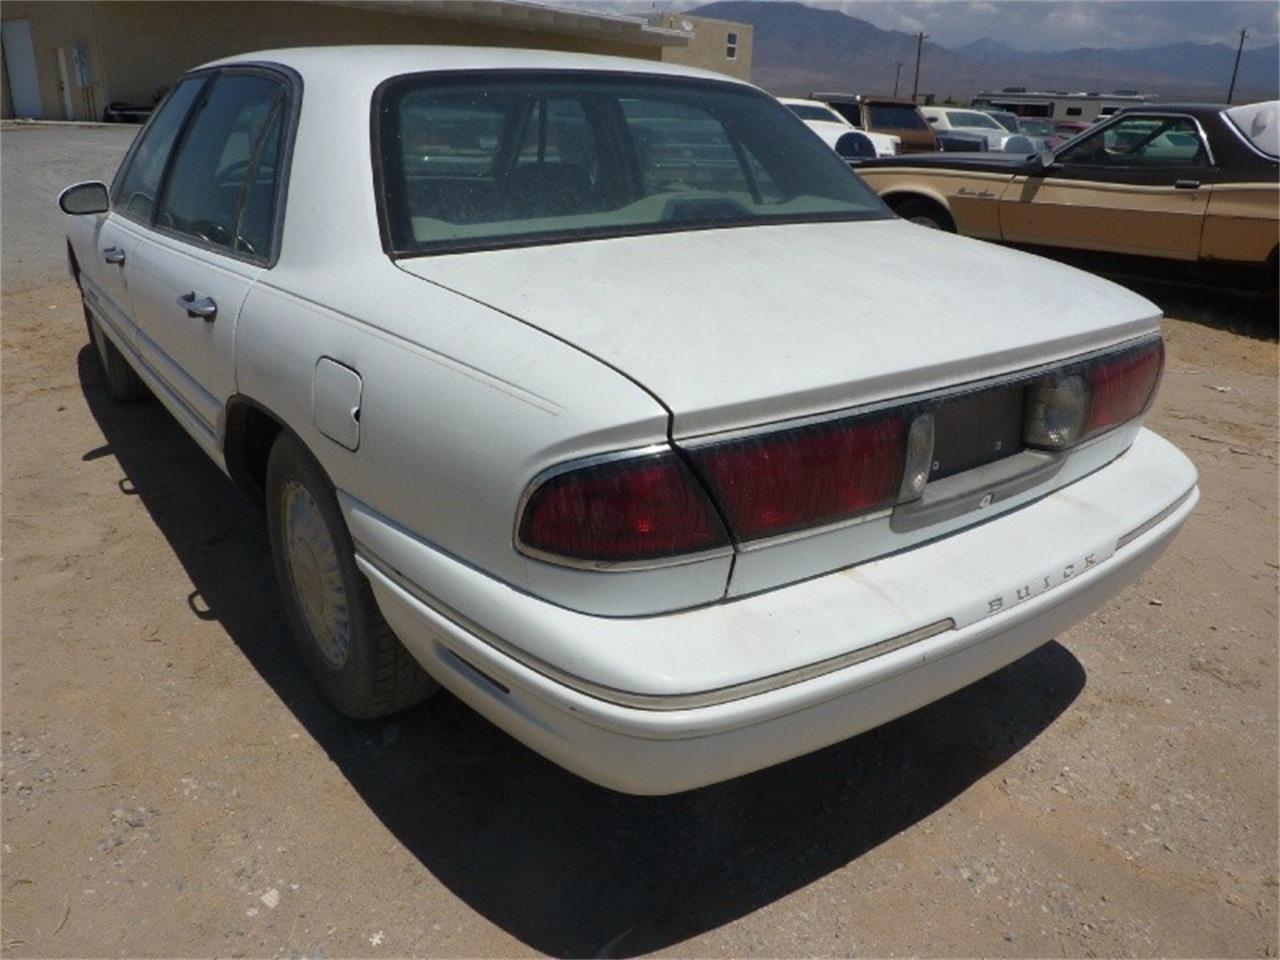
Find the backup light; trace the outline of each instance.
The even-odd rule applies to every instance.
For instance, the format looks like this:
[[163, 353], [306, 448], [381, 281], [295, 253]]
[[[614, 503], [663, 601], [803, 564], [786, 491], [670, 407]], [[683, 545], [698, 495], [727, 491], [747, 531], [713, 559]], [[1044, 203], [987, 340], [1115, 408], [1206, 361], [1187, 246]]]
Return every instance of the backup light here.
[[1136, 346], [1056, 371], [1027, 386], [1023, 440], [1030, 446], [1048, 449], [1064, 449], [1135, 418], [1145, 411], [1153, 398], [1163, 369], [1164, 355], [1163, 340], [1156, 338]]
[[1027, 390], [1024, 411], [1024, 441], [1030, 446], [1052, 449], [1062, 449], [1073, 445], [1081, 439], [1089, 408], [1089, 388], [1084, 378], [1077, 374], [1054, 374], [1032, 384]]

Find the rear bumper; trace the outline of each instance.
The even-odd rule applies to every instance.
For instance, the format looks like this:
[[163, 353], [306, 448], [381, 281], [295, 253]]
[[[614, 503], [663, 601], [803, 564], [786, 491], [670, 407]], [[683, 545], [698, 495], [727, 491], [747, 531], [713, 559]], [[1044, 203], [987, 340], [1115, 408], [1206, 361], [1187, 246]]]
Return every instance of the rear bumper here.
[[[467, 703], [530, 747], [589, 780], [627, 793], [671, 793], [731, 778], [840, 741], [938, 699], [1006, 665], [1057, 635], [1141, 574], [1168, 544], [1198, 500], [1194, 467], [1170, 445], [1144, 430], [1128, 453], [1103, 470], [1018, 511], [915, 549], [768, 593], [668, 616], [614, 620], [573, 613], [512, 590], [392, 530], [355, 501], [343, 498], [361, 564], [387, 621], [430, 673]], [[675, 635], [686, 662], [673, 664], [665, 685], [637, 673], [634, 685], [624, 682], [626, 663], [604, 676], [584, 657], [574, 660], [572, 650], [607, 648], [624, 660], [632, 643], [662, 646]], [[714, 676], [697, 659], [736, 650], [740, 660], [777, 663], [776, 659], [751, 654], [782, 645], [796, 652], [792, 670], [768, 670], [736, 684], [680, 688], [679, 677]], [[843, 656], [805, 660], [834, 633], [846, 643]], [[431, 570], [417, 565], [411, 551], [431, 551]]]

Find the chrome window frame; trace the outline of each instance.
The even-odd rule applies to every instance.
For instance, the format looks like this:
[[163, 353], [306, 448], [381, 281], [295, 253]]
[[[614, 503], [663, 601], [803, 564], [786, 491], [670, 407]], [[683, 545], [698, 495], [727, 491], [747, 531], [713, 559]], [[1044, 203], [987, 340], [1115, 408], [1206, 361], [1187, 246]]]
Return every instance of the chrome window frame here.
[[[1139, 117], [1150, 117], [1156, 119], [1188, 119], [1195, 125], [1210, 168], [1217, 168], [1218, 164], [1210, 141], [1200, 120], [1192, 114], [1178, 111], [1165, 112], [1126, 110], [1122, 109], [1103, 122], [1079, 133], [1074, 137], [1057, 147], [1055, 151], [1055, 163], [1068, 163], [1060, 158], [1063, 153], [1085, 139], [1105, 133], [1108, 128], [1124, 119]], [[1151, 169], [1158, 170], [1158, 167], [1146, 168], [1135, 165], [1129, 168], [1118, 165], [1114, 167], [1104, 167], [1100, 165], [1074, 164], [1078, 166], [1090, 166], [1100, 169]]]

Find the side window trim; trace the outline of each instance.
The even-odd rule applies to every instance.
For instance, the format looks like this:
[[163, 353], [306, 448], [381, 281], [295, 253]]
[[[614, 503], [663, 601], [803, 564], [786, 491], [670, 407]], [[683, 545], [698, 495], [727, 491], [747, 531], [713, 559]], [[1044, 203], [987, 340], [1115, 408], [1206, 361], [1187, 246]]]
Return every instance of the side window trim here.
[[[245, 180], [238, 195], [231, 250], [236, 250], [242, 236], [245, 207], [253, 183], [257, 175], [263, 154], [280, 111], [285, 108], [286, 90], [282, 87], [277, 93], [264, 124], [263, 131], [248, 160]], [[279, 188], [280, 178], [277, 170], [271, 203], [273, 228], [275, 216], [275, 193]], [[274, 235], [270, 242], [274, 248]]]
[[[165, 236], [201, 249], [270, 270], [277, 264], [279, 258], [294, 145], [301, 108], [303, 88], [302, 79], [297, 72], [281, 64], [251, 61], [186, 74], [183, 78], [209, 76], [187, 116], [167, 158], [150, 221], [146, 226]], [[272, 226], [270, 248], [266, 255], [255, 255], [203, 242], [188, 234], [163, 227], [157, 222], [168, 188], [174, 160], [187, 137], [193, 120], [202, 110], [219, 77], [228, 74], [251, 74], [264, 75], [280, 84], [272, 115], [264, 129], [264, 138], [274, 120], [274, 111], [282, 108], [287, 111], [272, 207]], [[237, 202], [236, 223], [238, 232], [246, 193], [243, 187]], [[252, 166], [256, 166], [263, 145], [260, 141], [255, 147]]]
[[209, 71], [209, 75], [199, 93], [182, 125], [166, 160], [151, 213], [149, 227], [167, 233], [171, 232], [159, 226], [158, 217], [166, 202], [175, 160], [185, 145], [194, 121], [202, 114], [212, 94], [216, 88], [221, 75], [221, 71]]
[[[134, 139], [109, 188], [111, 211], [135, 223], [146, 226], [153, 225], [160, 198], [163, 192], [171, 162], [181, 143], [192, 118], [198, 113], [209, 86], [209, 81], [212, 71], [198, 71], [183, 75], [179, 80], [152, 110], [146, 122]], [[182, 81], [189, 79], [202, 79], [202, 85], [186, 114], [182, 117], [182, 122], [165, 159], [165, 165], [157, 189], [156, 200], [152, 203], [151, 217], [145, 221], [128, 213], [124, 207], [118, 204], [118, 190], [135, 160], [138, 151], [163, 108], [167, 105]]]

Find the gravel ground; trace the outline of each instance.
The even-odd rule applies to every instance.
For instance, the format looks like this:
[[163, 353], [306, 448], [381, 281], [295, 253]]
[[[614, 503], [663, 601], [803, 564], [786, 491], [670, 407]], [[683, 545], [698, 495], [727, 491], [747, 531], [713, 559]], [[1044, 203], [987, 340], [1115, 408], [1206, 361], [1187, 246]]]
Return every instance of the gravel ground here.
[[[871, 733], [766, 772], [669, 799], [631, 799], [590, 786], [530, 753], [445, 694], [392, 722], [350, 723], [330, 714], [295, 663], [274, 591], [261, 520], [157, 405], [114, 406], [104, 398], [63, 258], [56, 189], [78, 178], [109, 177], [132, 129], [5, 127], [2, 140], [3, 387], [2, 834], [3, 953], [8, 956], [347, 955], [720, 955], [1275, 956], [1277, 947], [1277, 344], [1232, 332], [1239, 310], [1211, 296], [1189, 307], [1203, 323], [1168, 322], [1169, 369], [1151, 422], [1197, 461], [1204, 499], [1184, 531], [1147, 578], [1057, 640], [977, 685]], [[1176, 317], [1186, 299], [1162, 303]]]

